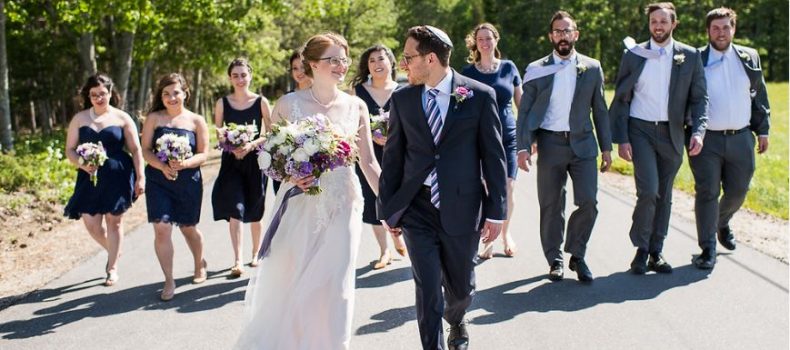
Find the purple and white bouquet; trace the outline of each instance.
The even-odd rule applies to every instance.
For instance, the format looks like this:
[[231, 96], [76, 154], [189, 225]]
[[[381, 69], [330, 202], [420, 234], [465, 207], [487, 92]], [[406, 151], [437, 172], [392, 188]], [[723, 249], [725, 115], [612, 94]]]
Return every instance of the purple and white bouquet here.
[[186, 136], [182, 136], [172, 133], [166, 133], [156, 140], [155, 154], [159, 160], [166, 163], [171, 160], [182, 161], [187, 159], [193, 156], [189, 140]]
[[[75, 150], [79, 157], [77, 162], [81, 165], [85, 165], [98, 167], [102, 166], [107, 159], [106, 151], [101, 142], [95, 143], [88, 142], [80, 144]], [[97, 170], [90, 174], [90, 178], [93, 185], [96, 186], [98, 181]]]
[[217, 129], [218, 135], [218, 149], [227, 152], [232, 152], [236, 149], [245, 145], [253, 140], [258, 130], [257, 126], [254, 123], [250, 125], [248, 124], [243, 124], [229, 123], [221, 128]]
[[378, 137], [387, 137], [387, 133], [389, 121], [389, 111], [384, 111], [383, 109], [379, 109], [379, 115], [370, 115], [370, 126], [372, 135]]
[[[301, 178], [311, 175], [319, 178], [324, 173], [340, 167], [349, 166], [357, 160], [357, 151], [352, 147], [353, 141], [338, 134], [327, 117], [321, 114], [316, 114], [294, 123], [283, 121], [272, 126], [272, 130], [265, 135], [265, 140], [258, 151], [258, 164], [266, 175], [277, 181], [286, 181], [292, 178]], [[314, 195], [321, 192], [321, 188], [317, 184], [306, 191], [307, 194]]]

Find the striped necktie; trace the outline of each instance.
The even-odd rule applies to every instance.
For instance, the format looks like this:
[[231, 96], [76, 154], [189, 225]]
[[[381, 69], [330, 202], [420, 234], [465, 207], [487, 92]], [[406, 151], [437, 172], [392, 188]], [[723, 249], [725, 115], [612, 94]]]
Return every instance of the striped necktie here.
[[[438, 146], [441, 131], [443, 123], [437, 101], [436, 100], [439, 90], [437, 89], [430, 89], [428, 92], [426, 107], [427, 105], [427, 112], [428, 124], [433, 138], [434, 144]], [[438, 209], [440, 206], [439, 193], [438, 178], [435, 166], [431, 171], [429, 176], [431, 195], [431, 203]]]

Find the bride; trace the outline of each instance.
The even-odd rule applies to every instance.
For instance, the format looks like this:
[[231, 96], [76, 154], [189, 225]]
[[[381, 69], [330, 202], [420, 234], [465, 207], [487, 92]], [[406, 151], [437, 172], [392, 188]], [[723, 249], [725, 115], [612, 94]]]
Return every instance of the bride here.
[[[242, 332], [236, 344], [236, 349], [349, 349], [355, 284], [355, 264], [362, 225], [363, 200], [358, 179], [353, 166], [339, 168], [322, 175], [320, 179], [321, 193], [314, 196], [303, 194], [290, 198], [268, 254], [263, 260], [250, 280], [245, 297], [246, 310]], [[302, 53], [306, 74], [314, 79], [312, 87], [283, 96], [277, 103], [272, 114], [273, 123], [285, 118], [292, 122], [318, 113], [326, 115], [338, 132], [358, 137], [359, 165], [372, 189], [378, 194], [378, 180], [381, 170], [373, 154], [367, 108], [364, 102], [339, 90], [337, 85], [342, 82], [350, 64], [348, 44], [342, 36], [331, 32], [312, 36], [304, 46]], [[279, 207], [284, 195], [290, 187], [295, 186], [306, 189], [313, 184], [313, 176], [293, 180], [278, 192], [274, 208]]]

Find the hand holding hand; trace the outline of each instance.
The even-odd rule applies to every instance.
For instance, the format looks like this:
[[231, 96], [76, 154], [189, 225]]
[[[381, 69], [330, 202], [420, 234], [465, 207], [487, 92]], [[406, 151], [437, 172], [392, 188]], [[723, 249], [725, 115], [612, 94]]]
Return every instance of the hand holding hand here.
[[385, 229], [387, 229], [393, 236], [394, 237], [400, 236], [402, 233], [402, 229], [399, 227], [390, 227], [386, 222], [386, 220], [380, 220], [380, 221]]

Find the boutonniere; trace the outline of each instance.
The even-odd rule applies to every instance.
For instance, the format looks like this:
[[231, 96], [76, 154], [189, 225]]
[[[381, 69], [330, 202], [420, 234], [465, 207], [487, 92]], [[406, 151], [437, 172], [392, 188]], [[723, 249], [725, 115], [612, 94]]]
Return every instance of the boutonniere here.
[[458, 105], [459, 104], [463, 102], [468, 98], [472, 98], [474, 94], [473, 91], [465, 86], [458, 86], [451, 95], [452, 96], [456, 99]]
[[576, 64], [577, 76], [579, 76], [585, 72], [588, 68], [587, 66], [581, 63]]
[[686, 57], [685, 54], [681, 53], [680, 54], [676, 54], [673, 58], [676, 65], [680, 65], [684, 63]]
[[751, 59], [751, 57], [745, 52], [739, 52], [738, 54], [741, 59], [746, 61], [750, 61]]

